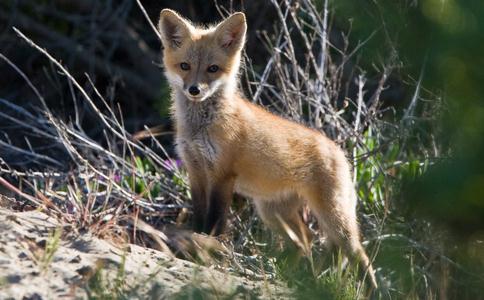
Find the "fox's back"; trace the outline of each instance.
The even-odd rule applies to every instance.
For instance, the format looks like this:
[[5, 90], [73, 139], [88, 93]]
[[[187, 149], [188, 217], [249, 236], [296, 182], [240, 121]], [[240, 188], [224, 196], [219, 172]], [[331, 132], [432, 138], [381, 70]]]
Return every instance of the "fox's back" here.
[[[325, 136], [317, 131], [275, 115], [252, 103], [235, 95], [237, 108], [232, 110], [231, 116], [221, 118], [222, 122], [230, 123], [233, 131], [224, 133], [228, 135], [238, 132], [237, 139], [230, 144], [226, 144], [221, 140], [228, 140], [223, 136], [218, 136], [219, 142], [215, 141], [218, 145], [224, 144], [226, 148], [220, 150], [224, 152], [232, 153], [234, 174], [239, 187], [252, 191], [259, 190], [269, 192], [292, 189], [297, 185], [308, 184], [321, 176], [332, 177], [338, 174], [340, 167], [345, 167], [346, 159], [342, 150]], [[233, 124], [238, 124], [239, 128], [233, 128]], [[226, 127], [220, 123], [219, 127]]]

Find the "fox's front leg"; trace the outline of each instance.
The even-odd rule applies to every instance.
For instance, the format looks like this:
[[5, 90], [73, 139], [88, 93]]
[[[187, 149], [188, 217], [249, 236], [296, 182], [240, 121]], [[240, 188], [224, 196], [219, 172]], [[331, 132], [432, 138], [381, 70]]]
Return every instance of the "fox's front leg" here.
[[193, 209], [193, 227], [196, 232], [204, 232], [204, 226], [206, 222], [207, 212], [207, 203], [206, 180], [204, 180], [198, 176], [193, 175], [189, 175], [190, 177], [190, 189], [192, 201]]
[[205, 173], [205, 169], [201, 162], [197, 157], [195, 153], [188, 151], [186, 146], [181, 152], [188, 174], [193, 210], [193, 227], [196, 232], [202, 232], [206, 221], [208, 201], [207, 198], [207, 177]]
[[208, 234], [215, 235], [221, 235], [224, 231], [228, 212], [232, 201], [234, 186], [234, 179], [230, 177], [225, 178], [216, 180], [211, 184], [209, 193], [208, 202], [208, 210], [207, 217], [205, 223], [204, 232]]

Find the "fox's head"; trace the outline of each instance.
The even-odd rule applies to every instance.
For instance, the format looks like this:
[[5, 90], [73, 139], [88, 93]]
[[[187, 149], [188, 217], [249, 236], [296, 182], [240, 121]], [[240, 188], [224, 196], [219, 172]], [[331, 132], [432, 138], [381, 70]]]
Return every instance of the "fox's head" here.
[[196, 27], [172, 10], [164, 9], [160, 13], [159, 30], [164, 48], [163, 55], [166, 76], [173, 89], [183, 93], [190, 101], [203, 101], [216, 92], [234, 92], [236, 85], [236, 79], [240, 61], [241, 51], [244, 44], [247, 26], [244, 13], [235, 13], [215, 26], [207, 29]]

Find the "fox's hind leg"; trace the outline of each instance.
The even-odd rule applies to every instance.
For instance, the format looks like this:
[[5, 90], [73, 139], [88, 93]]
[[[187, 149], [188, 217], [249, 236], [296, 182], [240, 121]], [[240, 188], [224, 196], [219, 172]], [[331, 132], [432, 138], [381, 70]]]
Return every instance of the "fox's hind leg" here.
[[372, 265], [360, 241], [359, 233], [354, 202], [357, 200], [350, 197], [356, 197], [353, 192], [342, 192], [336, 190], [324, 193], [323, 191], [316, 192], [308, 197], [310, 207], [312, 211], [318, 218], [319, 226], [323, 229], [329, 240], [337, 246], [341, 247], [345, 255], [360, 265], [360, 271], [368, 273], [369, 280], [373, 287], [377, 287], [376, 279]]
[[268, 200], [256, 200], [255, 205], [259, 215], [264, 223], [271, 229], [281, 234], [293, 242], [306, 254], [310, 253], [311, 236], [312, 234], [302, 220], [299, 211], [303, 203], [297, 196], [288, 198]]

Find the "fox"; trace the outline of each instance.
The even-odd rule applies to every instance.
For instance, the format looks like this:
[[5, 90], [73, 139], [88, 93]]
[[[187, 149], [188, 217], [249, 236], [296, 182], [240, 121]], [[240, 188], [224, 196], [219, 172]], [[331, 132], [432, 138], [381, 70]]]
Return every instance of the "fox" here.
[[300, 212], [304, 205], [308, 206], [317, 219], [319, 227], [331, 243], [341, 248], [345, 255], [357, 262], [367, 273], [372, 287], [377, 287], [374, 269], [361, 243], [356, 214], [357, 197], [352, 179], [350, 166], [343, 151], [337, 144], [320, 132], [274, 114], [245, 98], [238, 86], [238, 76], [247, 30], [246, 14], [239, 12], [234, 13], [216, 25], [205, 27], [197, 26], [173, 10], [163, 9], [160, 13], [158, 28], [163, 46], [162, 55], [165, 75], [171, 88], [171, 112], [175, 129], [175, 148], [188, 173], [189, 186], [193, 205], [193, 222], [195, 231], [217, 236], [224, 233], [227, 218], [234, 192], [251, 200], [262, 221], [273, 231], [294, 235], [291, 240], [311, 241], [311, 233], [303, 221]]

